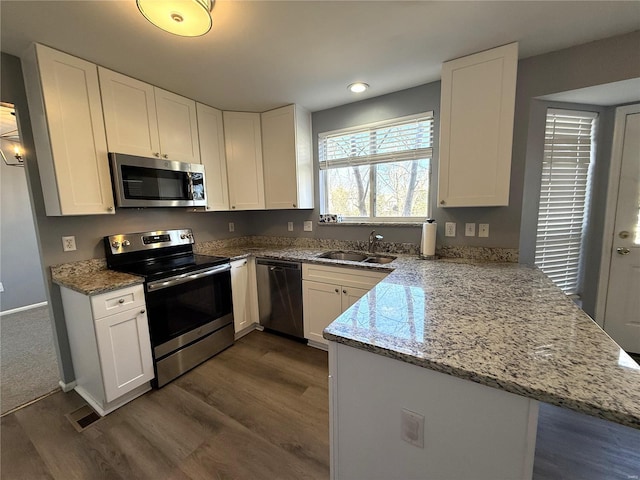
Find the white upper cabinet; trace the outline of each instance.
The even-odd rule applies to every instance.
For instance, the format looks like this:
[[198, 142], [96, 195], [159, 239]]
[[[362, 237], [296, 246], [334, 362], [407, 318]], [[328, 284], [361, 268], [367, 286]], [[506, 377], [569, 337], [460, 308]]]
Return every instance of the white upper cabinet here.
[[438, 204], [442, 207], [508, 206], [509, 190], [518, 52], [518, 43], [507, 45], [443, 63], [441, 97], [440, 151], [438, 190]]
[[266, 209], [313, 208], [313, 173], [311, 139], [311, 117], [309, 112], [300, 106], [291, 105], [269, 111], [261, 114], [264, 175]]
[[260, 113], [234, 112], [224, 111], [223, 115], [225, 146], [227, 161], [227, 167], [229, 191], [229, 197], [231, 210], [257, 210], [265, 208], [264, 183], [262, 155]]
[[35, 44], [25, 54], [22, 60], [37, 157], [47, 216], [102, 214], [114, 214], [114, 203], [109, 168], [108, 155], [98, 77], [96, 65], [41, 45]]
[[223, 122], [222, 112], [212, 107], [197, 103], [197, 115], [201, 162], [205, 169], [205, 196], [207, 204], [206, 211], [229, 210], [229, 198]]
[[158, 88], [154, 88], [157, 114], [158, 118], [158, 129], [160, 141], [160, 148], [162, 157], [177, 161], [192, 163], [200, 163], [200, 158], [196, 106], [196, 102], [192, 100]]
[[158, 134], [157, 117], [153, 86], [102, 67], [98, 67], [109, 150], [113, 152], [126, 153], [142, 157], [159, 156], [160, 152], [160, 143]]
[[190, 163], [200, 163], [196, 107], [195, 101], [158, 88], [127, 76], [99, 67], [100, 83], [109, 151], [145, 157], [154, 157]]

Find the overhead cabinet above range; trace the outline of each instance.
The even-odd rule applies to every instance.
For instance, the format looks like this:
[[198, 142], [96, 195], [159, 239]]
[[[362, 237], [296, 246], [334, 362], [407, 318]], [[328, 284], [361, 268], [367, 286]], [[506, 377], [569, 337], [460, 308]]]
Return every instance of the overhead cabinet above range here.
[[153, 157], [189, 163], [200, 163], [200, 152], [196, 108], [196, 101], [183, 97], [102, 67], [98, 67], [108, 147], [111, 152], [125, 153], [143, 157]]

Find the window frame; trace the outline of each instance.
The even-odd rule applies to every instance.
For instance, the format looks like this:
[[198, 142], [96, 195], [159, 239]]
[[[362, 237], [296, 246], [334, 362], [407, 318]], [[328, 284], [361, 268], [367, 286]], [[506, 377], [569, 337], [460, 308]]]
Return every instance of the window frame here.
[[[390, 127], [404, 123], [422, 119], [430, 121], [430, 147], [427, 148], [429, 156], [412, 159], [416, 161], [426, 158], [429, 162], [428, 173], [427, 214], [416, 216], [382, 217], [375, 216], [377, 199], [375, 193], [375, 189], [377, 178], [376, 165], [394, 162], [355, 162], [362, 166], [369, 165], [369, 216], [364, 217], [356, 216], [342, 216], [342, 223], [361, 224], [408, 223], [414, 224], [421, 223], [431, 215], [432, 207], [431, 195], [432, 191], [432, 185], [435, 122], [434, 111], [425, 112], [387, 119], [319, 133], [317, 142], [318, 148], [320, 214], [341, 212], [328, 212], [328, 177], [325, 173], [329, 168], [322, 168], [323, 161], [321, 157], [322, 143], [326, 137], [337, 135], [343, 135], [386, 127]], [[346, 167], [355, 165], [344, 164]]]

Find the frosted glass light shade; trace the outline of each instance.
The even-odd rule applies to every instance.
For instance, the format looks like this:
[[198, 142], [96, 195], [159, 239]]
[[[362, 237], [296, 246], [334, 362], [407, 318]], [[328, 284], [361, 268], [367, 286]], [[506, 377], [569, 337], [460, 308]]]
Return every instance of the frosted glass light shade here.
[[135, 0], [138, 8], [145, 18], [154, 25], [170, 33], [181, 36], [193, 37], [204, 35], [210, 30], [212, 25], [211, 10], [213, 6], [213, 0]]

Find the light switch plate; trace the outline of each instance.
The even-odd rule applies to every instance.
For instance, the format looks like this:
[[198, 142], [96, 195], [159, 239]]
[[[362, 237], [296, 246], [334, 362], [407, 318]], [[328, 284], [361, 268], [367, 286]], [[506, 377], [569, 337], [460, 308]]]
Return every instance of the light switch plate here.
[[402, 409], [401, 414], [401, 438], [406, 442], [420, 448], [424, 448], [424, 416], [406, 409]]
[[479, 228], [478, 235], [480, 237], [489, 237], [489, 224], [479, 224]]
[[312, 231], [312, 226], [313, 222], [311, 221], [304, 221], [304, 231]]
[[465, 223], [465, 236], [470, 237], [471, 237], [475, 236], [476, 224], [474, 223]]

